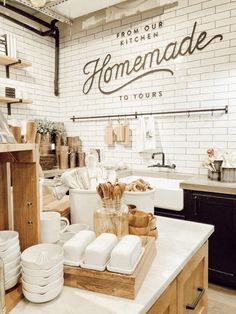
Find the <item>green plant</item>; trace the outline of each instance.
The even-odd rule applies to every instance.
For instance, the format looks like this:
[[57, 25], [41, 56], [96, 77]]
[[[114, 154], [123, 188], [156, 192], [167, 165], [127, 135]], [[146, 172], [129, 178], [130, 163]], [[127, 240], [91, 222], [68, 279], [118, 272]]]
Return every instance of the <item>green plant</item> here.
[[62, 135], [65, 130], [64, 125], [62, 123], [58, 123], [56, 121], [53, 125], [52, 133], [50, 134], [58, 136]]
[[41, 134], [59, 135], [61, 135], [64, 131], [64, 125], [60, 123], [59, 123], [44, 119], [39, 119], [35, 120], [37, 124], [37, 132]]

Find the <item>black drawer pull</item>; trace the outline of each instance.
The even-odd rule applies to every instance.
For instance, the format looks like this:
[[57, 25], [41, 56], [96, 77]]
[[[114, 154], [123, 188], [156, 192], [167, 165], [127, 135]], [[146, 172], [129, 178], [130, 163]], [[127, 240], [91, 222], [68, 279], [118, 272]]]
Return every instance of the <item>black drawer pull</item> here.
[[193, 303], [192, 304], [188, 304], [186, 305], [186, 309], [192, 310], [196, 310], [195, 309], [200, 301], [205, 291], [205, 289], [203, 288], [199, 288], [196, 290], [200, 292]]

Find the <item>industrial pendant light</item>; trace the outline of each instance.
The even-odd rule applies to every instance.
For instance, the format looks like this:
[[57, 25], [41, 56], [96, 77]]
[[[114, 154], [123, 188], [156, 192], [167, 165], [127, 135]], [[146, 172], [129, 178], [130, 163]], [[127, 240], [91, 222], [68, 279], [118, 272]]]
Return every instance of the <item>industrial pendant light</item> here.
[[45, 0], [30, 0], [31, 4], [35, 7], [37, 8], [41, 8], [44, 7], [47, 1]]

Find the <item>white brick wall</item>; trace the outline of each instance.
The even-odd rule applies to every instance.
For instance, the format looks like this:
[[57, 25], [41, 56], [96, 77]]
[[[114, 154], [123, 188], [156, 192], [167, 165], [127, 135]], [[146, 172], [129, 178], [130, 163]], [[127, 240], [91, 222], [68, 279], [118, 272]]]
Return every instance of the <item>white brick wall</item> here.
[[[11, 33], [17, 36], [17, 57], [31, 61], [34, 66], [23, 69], [10, 69], [10, 79], [6, 79], [5, 67], [0, 66], [0, 86], [6, 86], [15, 87], [17, 95], [22, 96], [21, 92], [23, 92], [24, 97], [33, 98], [33, 104], [20, 104], [12, 105], [12, 118], [21, 120], [25, 119], [46, 118], [54, 120], [59, 120], [59, 103], [58, 98], [54, 96], [54, 40], [47, 37], [41, 37], [1, 17], [0, 18], [0, 34]], [[7, 113], [6, 104], [1, 104], [0, 108], [5, 115]]]
[[[107, 121], [81, 121], [73, 123], [68, 119], [73, 116], [97, 115], [133, 112], [171, 110], [212, 107], [229, 105], [229, 115], [219, 114], [220, 113], [199, 115], [156, 116], [156, 127], [159, 131], [163, 149], [166, 155], [167, 162], [177, 164], [176, 172], [189, 173], [205, 173], [201, 166], [201, 162], [205, 156], [206, 149], [211, 146], [221, 149], [236, 149], [236, 21], [235, 17], [236, 7], [236, 2], [232, 0], [213, 0], [207, 1], [189, 0], [179, 2], [178, 7], [170, 9], [161, 16], [144, 19], [139, 15], [133, 18], [133, 22], [126, 24], [127, 20], [118, 21], [87, 31], [73, 31], [72, 39], [67, 35], [63, 40], [61, 54], [61, 89], [62, 93], [60, 99], [61, 119], [65, 121], [70, 135], [81, 135], [85, 151], [92, 147], [101, 148], [106, 159], [111, 158], [118, 160], [122, 159], [134, 168], [146, 166], [152, 162], [150, 153], [137, 153], [135, 139], [136, 129], [136, 121], [131, 119], [131, 127], [133, 131], [133, 140], [132, 147], [127, 148], [118, 144], [111, 148], [104, 145], [104, 131]], [[202, 51], [197, 51], [191, 55], [187, 55], [179, 62], [169, 61], [167, 66], [175, 71], [174, 77], [156, 74], [145, 77], [120, 91], [111, 95], [102, 95], [94, 86], [86, 96], [82, 92], [82, 87], [86, 78], [83, 72], [83, 66], [90, 60], [101, 57], [103, 59], [107, 53], [111, 53], [114, 60], [118, 62], [134, 58], [139, 54], [143, 54], [156, 48], [163, 48], [169, 42], [175, 40], [180, 42], [182, 38], [191, 33], [193, 24], [197, 20], [197, 35], [202, 31], [207, 31], [207, 38], [219, 34], [223, 35], [223, 41], [216, 40]], [[161, 21], [165, 24], [159, 31], [159, 37], [120, 48], [119, 43], [116, 38], [116, 33], [130, 29], [137, 28], [141, 29], [145, 25]], [[119, 95], [131, 95], [137, 92], [155, 91], [162, 90], [164, 96], [150, 100], [137, 100], [119, 101]]]

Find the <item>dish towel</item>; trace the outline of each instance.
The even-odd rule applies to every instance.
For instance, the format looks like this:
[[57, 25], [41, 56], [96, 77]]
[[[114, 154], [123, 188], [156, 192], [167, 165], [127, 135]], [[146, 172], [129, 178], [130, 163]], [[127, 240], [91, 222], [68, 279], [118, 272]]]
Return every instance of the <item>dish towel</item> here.
[[145, 135], [146, 131], [145, 120], [143, 116], [140, 116], [137, 122], [136, 133], [137, 134], [136, 139], [137, 151], [139, 152], [143, 152], [145, 149]]
[[155, 150], [156, 148], [156, 142], [155, 125], [155, 121], [153, 116], [151, 116], [147, 118], [145, 126], [145, 151]]

